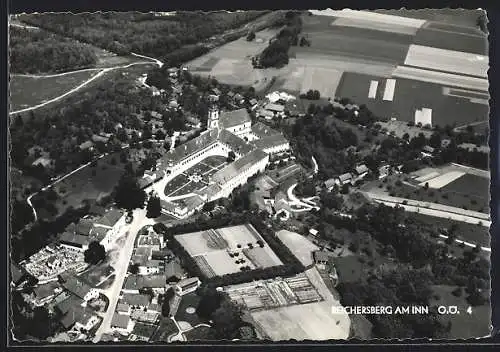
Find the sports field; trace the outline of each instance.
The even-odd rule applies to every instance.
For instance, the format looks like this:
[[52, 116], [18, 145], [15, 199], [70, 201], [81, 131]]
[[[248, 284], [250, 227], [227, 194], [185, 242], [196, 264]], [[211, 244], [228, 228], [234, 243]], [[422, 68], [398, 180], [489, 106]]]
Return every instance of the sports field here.
[[23, 76], [15, 75], [10, 77], [9, 91], [10, 93], [10, 111], [15, 111], [37, 105], [60, 96], [73, 89], [100, 72], [99, 70], [92, 70], [90, 71], [81, 71], [64, 75], [52, 77], [34, 76]]
[[[275, 266], [283, 264], [277, 256], [265, 241], [251, 225], [246, 224], [217, 229], [177, 235], [176, 238], [179, 242], [195, 260], [200, 268], [207, 277], [220, 276], [241, 271], [243, 267], [248, 267], [252, 270], [258, 268], [263, 268]], [[260, 240], [263, 244], [263, 248], [256, 242]]]
[[195, 165], [178, 175], [167, 183], [164, 190], [164, 194], [168, 197], [176, 197], [189, 194], [201, 189], [207, 186], [209, 181], [209, 177], [222, 168], [227, 164], [225, 157], [219, 156], [211, 156], [204, 159]]
[[[450, 125], [461, 125], [473, 122], [488, 120], [488, 106], [478, 103], [473, 103], [467, 98], [445, 95], [443, 90], [444, 86], [437, 84], [407, 79], [396, 78], [393, 101], [383, 101], [386, 82], [385, 78], [354, 73], [344, 73], [336, 93], [340, 97], [350, 98], [358, 104], [365, 104], [377, 116], [383, 119], [395, 118], [402, 121], [415, 121], [415, 109], [432, 108], [432, 124], [441, 126]], [[375, 98], [369, 97], [371, 81], [379, 81]]]

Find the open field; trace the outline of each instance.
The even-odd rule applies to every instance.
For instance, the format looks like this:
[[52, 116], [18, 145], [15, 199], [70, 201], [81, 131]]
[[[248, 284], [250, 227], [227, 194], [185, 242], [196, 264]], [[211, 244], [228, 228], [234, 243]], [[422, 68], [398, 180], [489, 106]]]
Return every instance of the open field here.
[[466, 292], [460, 297], [455, 297], [451, 292], [457, 287], [445, 285], [436, 285], [432, 287], [433, 293], [438, 295], [440, 299], [439, 300], [431, 299], [430, 304], [433, 305], [456, 306], [460, 312], [460, 314], [450, 315], [441, 315], [440, 317], [445, 324], [450, 321], [452, 325], [449, 338], [454, 339], [463, 339], [485, 337], [490, 334], [491, 316], [491, 309], [489, 304], [473, 307], [470, 315], [466, 311], [470, 305], [466, 300]]
[[331, 302], [319, 302], [299, 305], [295, 305], [268, 310], [253, 312], [251, 313], [252, 317], [273, 341], [292, 340], [302, 341], [305, 340], [314, 340], [347, 339], [349, 332], [349, 319], [339, 314], [332, 313], [331, 307]]
[[419, 28], [414, 26], [409, 26], [390, 22], [371, 19], [365, 19], [344, 17], [338, 16], [331, 25], [338, 26], [361, 28], [366, 29], [386, 32], [412, 36], [416, 34]]
[[[383, 119], [395, 118], [402, 121], [415, 121], [415, 109], [428, 108], [432, 109], [432, 124], [441, 126], [448, 125], [460, 125], [488, 119], [488, 106], [472, 103], [467, 99], [443, 95], [443, 86], [436, 84], [400, 78], [396, 78], [394, 96], [393, 101], [384, 101], [385, 79], [375, 76], [352, 73], [344, 73], [336, 93], [337, 96], [351, 98], [356, 104], [365, 104], [377, 116]], [[375, 99], [369, 98], [369, 93], [371, 81], [379, 81]]]
[[363, 11], [347, 9], [339, 10], [333, 10], [329, 8], [324, 10], [311, 10], [310, 12], [314, 15], [329, 17], [335, 17], [349, 19], [353, 19], [361, 21], [368, 21], [375, 22], [379, 24], [388, 23], [388, 22], [394, 25], [415, 28], [420, 28], [425, 22], [425, 20], [415, 17], [408, 17], [401, 15], [397, 9], [391, 12], [375, 11]]
[[470, 10], [466, 11], [459, 9], [454, 9], [444, 8], [442, 9], [388, 9], [380, 9], [371, 11], [375, 13], [405, 17], [409, 19], [417, 19], [429, 21], [433, 21], [448, 25], [465, 27], [468, 29], [477, 27], [476, 21], [482, 10]]
[[[251, 269], [260, 268], [264, 268], [283, 264], [265, 241], [251, 225], [239, 225], [218, 229], [177, 235], [176, 238], [180, 243], [196, 261], [201, 270], [209, 277], [216, 276], [220, 276], [232, 273], [240, 272], [242, 267], [247, 266]], [[258, 239], [262, 241], [264, 245], [262, 248], [257, 244]]]
[[488, 51], [488, 43], [487, 36], [478, 29], [475, 30], [470, 28], [445, 25], [438, 23], [431, 23], [418, 30], [418, 31], [414, 39], [414, 44], [437, 48], [477, 54], [482, 55], [487, 55]]
[[468, 194], [473, 197], [480, 197], [489, 200], [489, 195], [490, 179], [471, 174], [466, 174], [454, 181], [448, 184], [442, 188], [443, 191], [457, 193]]
[[10, 111], [15, 111], [36, 105], [57, 97], [76, 87], [100, 72], [100, 70], [87, 70], [85, 71], [80, 71], [64, 75], [43, 77], [44, 76], [26, 76], [14, 75], [10, 77]]
[[308, 266], [313, 264], [312, 252], [320, 248], [314, 244], [302, 235], [292, 232], [285, 230], [281, 230], [276, 233], [278, 237], [292, 252], [301, 262], [304, 266]]
[[449, 72], [479, 77], [486, 78], [489, 67], [489, 61], [488, 56], [435, 48], [427, 46], [415, 45], [411, 45], [408, 51], [404, 64], [410, 66], [418, 67], [432, 70]]
[[484, 92], [482, 93], [488, 92], [489, 84], [488, 80], [483, 78], [465, 76], [451, 73], [440, 72], [405, 66], [398, 66], [392, 71], [393, 78], [409, 79], [424, 82], [438, 84], [445, 86], [455, 87], [479, 91]]

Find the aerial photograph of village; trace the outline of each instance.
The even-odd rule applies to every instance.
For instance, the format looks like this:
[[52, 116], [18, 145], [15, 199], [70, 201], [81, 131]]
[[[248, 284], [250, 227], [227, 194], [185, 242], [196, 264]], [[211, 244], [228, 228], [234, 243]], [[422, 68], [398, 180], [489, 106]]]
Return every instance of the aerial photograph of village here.
[[9, 87], [10, 199], [8, 335], [13, 345], [34, 342], [78, 344], [88, 341], [105, 345], [133, 340], [137, 344], [212, 341], [312, 341], [398, 338], [466, 339], [490, 335], [490, 219], [488, 36], [486, 11], [442, 9], [410, 10], [285, 9], [281, 10], [57, 13], [22, 13], [9, 15]]

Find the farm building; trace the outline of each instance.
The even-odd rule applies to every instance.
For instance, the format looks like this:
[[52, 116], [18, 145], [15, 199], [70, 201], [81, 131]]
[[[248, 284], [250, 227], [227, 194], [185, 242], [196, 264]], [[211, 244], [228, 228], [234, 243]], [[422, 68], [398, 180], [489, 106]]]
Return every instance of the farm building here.
[[360, 165], [355, 168], [355, 171], [358, 177], [361, 178], [365, 177], [368, 173], [369, 171], [368, 167], [364, 164]]
[[191, 277], [193, 278], [188, 278], [183, 280], [176, 284], [175, 289], [176, 293], [181, 296], [193, 292], [201, 285], [201, 281], [196, 277]]
[[327, 190], [331, 191], [333, 188], [337, 183], [335, 178], [331, 178], [327, 180], [324, 183], [324, 184], [327, 189]]
[[338, 183], [338, 184], [342, 186], [346, 184], [351, 184], [352, 182], [352, 178], [353, 178], [351, 173], [346, 173], [341, 175], [336, 179]]
[[122, 298], [119, 303], [122, 303], [127, 304], [133, 309], [143, 309], [148, 307], [150, 302], [150, 298], [148, 295], [142, 294], [134, 294], [124, 293]]
[[60, 321], [63, 327], [67, 330], [72, 328], [76, 331], [83, 329], [90, 330], [97, 324], [99, 320], [92, 310], [88, 308], [79, 306], [72, 306], [69, 310]]
[[276, 116], [284, 117], [285, 108], [283, 105], [272, 103], [268, 103], [270, 104], [266, 104], [264, 108], [265, 110], [273, 112]]
[[257, 116], [265, 118], [267, 120], [272, 120], [274, 117], [275, 116], [274, 112], [264, 109], [260, 109]]

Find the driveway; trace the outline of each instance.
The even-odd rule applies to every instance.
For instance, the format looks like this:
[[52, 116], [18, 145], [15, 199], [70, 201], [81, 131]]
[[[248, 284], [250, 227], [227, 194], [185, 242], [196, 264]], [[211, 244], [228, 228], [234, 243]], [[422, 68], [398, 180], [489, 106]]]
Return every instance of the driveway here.
[[103, 321], [97, 332], [93, 341], [98, 342], [103, 334], [109, 331], [111, 322], [127, 272], [129, 262], [133, 252], [135, 239], [138, 232], [141, 228], [147, 225], [151, 225], [155, 223], [154, 219], [150, 219], [146, 218], [146, 209], [137, 209], [133, 211], [133, 219], [132, 223], [127, 225], [122, 229], [122, 234], [118, 237], [126, 236], [123, 245], [121, 240], [118, 243], [122, 244], [119, 249], [119, 255], [116, 261], [113, 265], [115, 270], [115, 279], [110, 287], [101, 292], [109, 298], [109, 303], [107, 311], [103, 315]]

